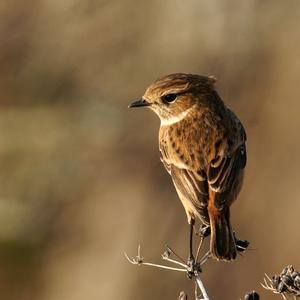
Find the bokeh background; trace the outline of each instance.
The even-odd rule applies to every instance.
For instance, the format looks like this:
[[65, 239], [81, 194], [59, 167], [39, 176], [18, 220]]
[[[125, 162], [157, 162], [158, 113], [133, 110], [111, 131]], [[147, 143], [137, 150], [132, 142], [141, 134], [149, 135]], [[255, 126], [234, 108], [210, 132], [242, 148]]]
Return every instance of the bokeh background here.
[[157, 138], [159, 120], [152, 112], [127, 110], [127, 104], [142, 95], [146, 87], [158, 77], [173, 72], [185, 72], [214, 75], [218, 78], [217, 87], [223, 99], [239, 115], [248, 133], [248, 160], [246, 180], [241, 195], [232, 208], [232, 223], [239, 236], [251, 241], [251, 249], [234, 263], [209, 262], [204, 268], [203, 279], [211, 299], [240, 299], [249, 290], [256, 289], [264, 299], [280, 298], [260, 288], [264, 273], [275, 274], [288, 264], [300, 269], [299, 211], [300, 207], [299, 173], [300, 159], [299, 82], [300, 74], [300, 1], [244, 1], [180, 0], [153, 1], [37, 0], [17, 1], [0, 1], [0, 299], [36, 300], [157, 299], [176, 299], [182, 289], [193, 298], [194, 285], [184, 274], [133, 266], [124, 259], [123, 251], [134, 257], [138, 243], [142, 246], [143, 255], [150, 261], [158, 263], [166, 242], [183, 256], [187, 257], [188, 228], [185, 215], [168, 175], [159, 161]]

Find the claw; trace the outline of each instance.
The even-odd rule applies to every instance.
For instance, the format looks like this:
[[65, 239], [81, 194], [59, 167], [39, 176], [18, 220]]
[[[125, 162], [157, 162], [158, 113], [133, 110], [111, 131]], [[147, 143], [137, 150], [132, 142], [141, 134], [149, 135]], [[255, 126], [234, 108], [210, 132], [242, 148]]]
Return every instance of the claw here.
[[189, 257], [187, 263], [187, 275], [189, 279], [192, 279], [193, 276], [196, 276], [196, 274], [202, 272], [202, 270], [200, 264], [201, 263], [196, 262], [193, 256], [191, 257]]
[[204, 238], [210, 235], [210, 226], [206, 225], [201, 225], [200, 229], [198, 229], [200, 230], [196, 232], [196, 236], [197, 235]]

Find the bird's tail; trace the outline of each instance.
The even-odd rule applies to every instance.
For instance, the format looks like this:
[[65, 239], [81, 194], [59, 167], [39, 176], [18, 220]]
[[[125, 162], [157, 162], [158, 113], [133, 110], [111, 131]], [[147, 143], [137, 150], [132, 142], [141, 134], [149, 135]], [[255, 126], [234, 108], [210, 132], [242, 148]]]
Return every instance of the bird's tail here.
[[223, 260], [230, 261], [235, 259], [237, 254], [236, 246], [235, 241], [230, 223], [230, 216], [229, 207], [221, 211], [217, 211], [215, 208], [213, 212], [209, 212], [211, 232], [210, 249], [213, 257], [219, 260]]

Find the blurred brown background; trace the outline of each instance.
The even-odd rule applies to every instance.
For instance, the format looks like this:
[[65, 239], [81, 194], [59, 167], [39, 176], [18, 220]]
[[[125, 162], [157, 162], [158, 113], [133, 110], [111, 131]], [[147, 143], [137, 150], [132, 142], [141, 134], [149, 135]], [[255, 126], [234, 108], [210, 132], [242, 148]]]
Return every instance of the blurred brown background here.
[[123, 250], [134, 256], [138, 243], [142, 245], [143, 254], [149, 261], [158, 261], [165, 244], [169, 244], [183, 256], [187, 255], [188, 228], [185, 215], [168, 175], [160, 164], [157, 144], [158, 118], [148, 110], [129, 111], [126, 104], [142, 95], [145, 88], [159, 76], [174, 72], [185, 72], [214, 75], [218, 78], [217, 87], [224, 100], [242, 119], [248, 134], [248, 165], [244, 188], [232, 211], [232, 222], [240, 237], [250, 240], [252, 249], [232, 264], [210, 262], [204, 267], [203, 280], [212, 299], [241, 299], [246, 291], [256, 289], [264, 299], [280, 298], [261, 289], [259, 284], [265, 272], [269, 274], [280, 272], [284, 265], [291, 264], [300, 270], [299, 212], [300, 208], [299, 172], [300, 158], [299, 122], [300, 34], [300, 1], [221, 1], [197, 0], [183, 1], [171, 0], [163, 1], [27, 0], [27, 1], [0, 1], [0, 236], [0, 299], [36, 300], [131, 299], [176, 299], [182, 289], [193, 298], [193, 284], [184, 274], [133, 266], [124, 259]]

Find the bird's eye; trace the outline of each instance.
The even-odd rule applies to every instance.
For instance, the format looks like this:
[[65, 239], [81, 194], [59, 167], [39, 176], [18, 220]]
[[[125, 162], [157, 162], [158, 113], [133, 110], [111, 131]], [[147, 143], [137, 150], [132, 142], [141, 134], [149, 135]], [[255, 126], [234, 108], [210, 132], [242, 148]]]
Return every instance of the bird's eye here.
[[176, 94], [172, 93], [168, 94], [167, 94], [163, 96], [162, 97], [163, 102], [167, 103], [171, 103], [175, 101], [177, 96]]

